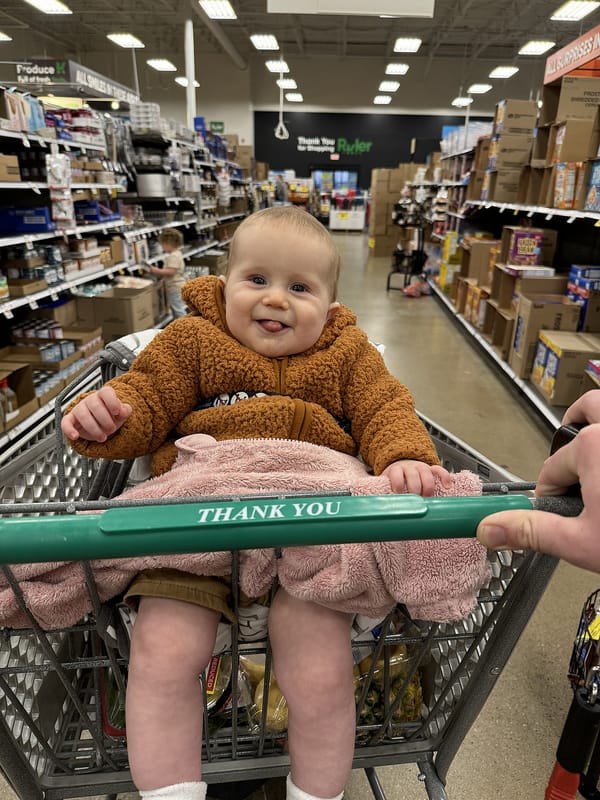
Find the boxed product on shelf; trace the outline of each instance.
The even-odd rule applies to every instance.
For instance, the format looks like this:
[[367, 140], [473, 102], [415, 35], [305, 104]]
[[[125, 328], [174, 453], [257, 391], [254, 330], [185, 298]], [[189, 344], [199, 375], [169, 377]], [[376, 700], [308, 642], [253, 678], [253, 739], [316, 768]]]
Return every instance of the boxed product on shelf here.
[[48, 288], [48, 282], [42, 278], [37, 279], [17, 278], [9, 278], [7, 281], [9, 296], [12, 297], [22, 297], [34, 294]]
[[496, 300], [489, 298], [485, 306], [483, 318], [480, 322], [479, 326], [482, 330], [483, 335], [489, 342], [499, 355], [501, 359], [506, 360], [509, 354], [515, 321], [515, 312], [511, 309], [501, 308]]
[[94, 199], [74, 202], [75, 211], [78, 224], [93, 223], [99, 223], [121, 219], [121, 200], [111, 198], [101, 201]]
[[600, 160], [592, 160], [586, 173], [589, 174], [583, 207], [583, 210], [595, 212], [600, 212]]
[[21, 177], [19, 165], [19, 158], [15, 155], [0, 155], [0, 181], [5, 182], [21, 182]]
[[556, 208], [568, 209], [574, 208], [575, 204], [579, 181], [583, 179], [584, 166], [582, 162], [567, 162], [554, 165], [553, 200], [552, 206]]
[[488, 156], [488, 163], [484, 169], [493, 170], [520, 170], [523, 165], [529, 162], [531, 154], [531, 150], [533, 138], [532, 134], [520, 135], [514, 135], [502, 134], [492, 137], [489, 147]]
[[483, 287], [478, 286], [470, 283], [467, 287], [467, 292], [465, 302], [464, 315], [465, 319], [473, 324], [477, 328], [481, 328], [484, 320], [486, 304], [490, 296], [489, 290]]
[[586, 367], [582, 384], [582, 393], [592, 389], [600, 389], [600, 360], [590, 360]]
[[228, 254], [219, 250], [210, 250], [206, 252], [193, 257], [187, 260], [187, 264], [191, 266], [206, 266], [209, 270], [209, 274], [218, 275], [224, 274], [228, 263]]
[[538, 111], [537, 103], [533, 100], [505, 99], [496, 104], [496, 108], [493, 126], [493, 135], [502, 134], [514, 135], [531, 134], [536, 126]]
[[582, 332], [591, 333], [600, 333], [600, 290], [586, 290], [573, 284], [569, 283], [567, 295], [571, 300], [579, 305], [581, 313], [578, 329]]
[[600, 78], [580, 77], [566, 75], [551, 84], [544, 85], [542, 92], [542, 105], [539, 122], [540, 126], [573, 118], [594, 118], [600, 102]]
[[102, 293], [91, 296], [77, 296], [77, 317], [92, 326], [102, 327], [104, 340], [109, 341], [132, 332], [143, 330], [152, 327], [154, 323], [153, 286], [151, 281], [145, 287], [135, 288], [118, 286], [110, 287]]
[[580, 307], [564, 295], [550, 295], [520, 294], [516, 311], [516, 321], [508, 361], [517, 376], [521, 378], [528, 378], [533, 366], [539, 331], [544, 329], [576, 332], [578, 326], [580, 313]]
[[600, 279], [600, 265], [579, 265], [573, 264], [569, 271], [569, 280], [586, 279], [593, 279], [597, 280]]
[[600, 118], [597, 114], [594, 118], [586, 119], [571, 119], [551, 126], [546, 161], [546, 166], [552, 166], [559, 163], [571, 161], [583, 161], [589, 158], [594, 158], [597, 154], [600, 137]]
[[18, 406], [17, 410], [0, 419], [0, 430], [10, 430], [37, 410], [38, 404], [34, 389], [32, 368], [31, 364], [14, 361], [6, 361], [2, 355], [8, 352], [8, 348], [1, 348], [0, 353], [0, 381], [7, 380], [10, 388], [16, 395]]
[[500, 170], [493, 171], [486, 170], [483, 181], [481, 193], [481, 199], [499, 203], [516, 203], [519, 190], [520, 173], [520, 169]]
[[495, 263], [492, 276], [491, 297], [498, 302], [499, 308], [515, 309], [519, 295], [532, 293], [559, 294], [564, 293], [567, 287], [567, 281], [566, 276], [553, 276], [543, 273], [552, 268], [532, 267], [518, 267]]
[[589, 359], [600, 359], [600, 338], [590, 334], [574, 333], [570, 332], [541, 330], [539, 333], [538, 346], [530, 379], [551, 406], [569, 406], [581, 393], [585, 368]]
[[18, 208], [14, 207], [0, 208], [0, 232], [5, 233], [24, 233], [49, 232], [54, 231], [56, 227], [50, 216], [50, 209], [44, 206], [29, 208]]
[[489, 285], [490, 266], [490, 262], [492, 255], [496, 250], [500, 244], [499, 240], [489, 239], [476, 239], [465, 236], [461, 243], [461, 266], [460, 273], [462, 277], [466, 277], [474, 279], [479, 286]]
[[541, 229], [516, 226], [505, 226], [502, 231], [499, 257], [498, 261], [504, 264], [518, 264], [537, 265], [541, 263], [542, 253], [542, 243], [543, 233]]

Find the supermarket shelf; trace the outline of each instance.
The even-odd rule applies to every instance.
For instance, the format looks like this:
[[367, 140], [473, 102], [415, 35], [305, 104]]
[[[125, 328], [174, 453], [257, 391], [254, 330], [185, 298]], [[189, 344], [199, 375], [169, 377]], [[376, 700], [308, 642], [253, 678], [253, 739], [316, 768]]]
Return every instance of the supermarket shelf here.
[[125, 262], [121, 262], [101, 270], [85, 273], [75, 278], [60, 282], [47, 287], [47, 288], [23, 297], [13, 298], [0, 303], [0, 313], [10, 320], [13, 311], [17, 308], [27, 306], [33, 309], [38, 308], [38, 301], [49, 298], [53, 301], [57, 299], [60, 292], [69, 291], [79, 285], [91, 282], [124, 270], [138, 269], [137, 265], [130, 265]]
[[554, 217], [566, 217], [568, 224], [578, 219], [587, 220], [597, 222], [600, 218], [600, 213], [581, 211], [570, 209], [561, 209], [520, 204], [507, 203], [479, 200], [465, 200], [463, 204], [485, 208], [497, 208], [501, 212], [505, 210], [520, 211], [526, 212], [529, 217], [538, 214], [545, 216], [545, 220], [550, 220]]
[[[4, 181], [0, 183], [0, 189], [25, 190], [34, 191], [38, 193], [41, 191], [47, 191], [56, 187], [50, 187], [47, 182], [17, 181]], [[118, 183], [108, 184], [101, 183], [75, 182], [68, 188], [72, 191], [76, 191], [79, 189], [123, 189], [122, 185]]]
[[470, 154], [474, 153], [474, 147], [470, 147], [451, 154], [442, 155], [439, 160], [446, 160], [461, 156]]
[[87, 150], [92, 150], [104, 153], [106, 152], [106, 146], [92, 143], [61, 139], [54, 137], [46, 137], [27, 132], [13, 131], [4, 129], [0, 129], [0, 138], [6, 138], [19, 139], [27, 148], [32, 143], [40, 144], [43, 148], [52, 145], [56, 145], [61, 146], [68, 150], [72, 148], [81, 149], [84, 153]]
[[183, 253], [184, 259], [190, 258], [211, 249], [219, 249], [222, 245], [222, 243], [215, 240], [204, 244], [204, 245], [192, 248]]
[[560, 427], [562, 414], [558, 417], [556, 412], [547, 405], [530, 383], [518, 377], [512, 369], [497, 353], [494, 349], [474, 326], [458, 313], [455, 307], [450, 300], [433, 281], [429, 281], [433, 294], [480, 350], [492, 361], [494, 365], [512, 384], [517, 391], [524, 396], [534, 410], [553, 430]]
[[59, 230], [38, 233], [26, 234], [21, 234], [17, 236], [0, 237], [0, 248], [10, 246], [21, 244], [28, 244], [40, 241], [57, 238], [63, 236], [74, 236], [81, 238], [82, 234], [98, 232], [105, 232], [109, 230], [128, 226], [130, 225], [124, 219], [79, 226], [71, 229]]
[[247, 216], [247, 212], [243, 211], [245, 212], [240, 212], [219, 216], [217, 218], [218, 224], [229, 220]]
[[128, 239], [144, 238], [152, 234], [167, 228], [173, 228], [177, 227], [195, 225], [197, 221], [197, 217], [194, 216], [184, 220], [176, 220], [171, 222], [167, 222], [152, 226], [147, 226], [128, 230], [124, 234], [124, 238]]

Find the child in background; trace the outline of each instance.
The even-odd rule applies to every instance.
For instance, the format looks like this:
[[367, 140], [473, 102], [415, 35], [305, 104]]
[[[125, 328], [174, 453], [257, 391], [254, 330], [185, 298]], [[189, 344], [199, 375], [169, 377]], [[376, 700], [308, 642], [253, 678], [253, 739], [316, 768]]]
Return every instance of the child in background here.
[[172, 228], [161, 231], [158, 240], [163, 250], [167, 255], [163, 267], [148, 266], [148, 271], [154, 275], [165, 278], [168, 302], [174, 319], [187, 315], [188, 310], [181, 296], [181, 289], [186, 280], [184, 276], [185, 265], [181, 249], [184, 240], [182, 234], [179, 230]]
[[[174, 459], [173, 437], [205, 432], [219, 440], [265, 438], [303, 440], [362, 457], [375, 473], [388, 475], [393, 491], [433, 495], [435, 477], [448, 485], [450, 476], [439, 464], [433, 443], [415, 412], [411, 394], [388, 371], [380, 354], [356, 325], [355, 314], [335, 300], [341, 258], [328, 231], [306, 211], [290, 206], [269, 208], [251, 215], [238, 227], [232, 241], [227, 275], [189, 280], [182, 294], [195, 313], [172, 323], [143, 350], [127, 373], [77, 401], [63, 418], [62, 430], [77, 450], [90, 457], [131, 458], [152, 451], [154, 474], [168, 470]], [[126, 703], [128, 750], [132, 777], [143, 799], [150, 800], [204, 800], [207, 792], [201, 769], [202, 705], [198, 678], [212, 655], [218, 622], [234, 619], [226, 583], [167, 570], [152, 570], [135, 578], [126, 596], [139, 602], [132, 640]], [[352, 765], [355, 731], [355, 705], [350, 629], [353, 616], [293, 597], [279, 587], [268, 616], [275, 675], [289, 706], [288, 739], [291, 767], [287, 782], [287, 800], [341, 799]]]

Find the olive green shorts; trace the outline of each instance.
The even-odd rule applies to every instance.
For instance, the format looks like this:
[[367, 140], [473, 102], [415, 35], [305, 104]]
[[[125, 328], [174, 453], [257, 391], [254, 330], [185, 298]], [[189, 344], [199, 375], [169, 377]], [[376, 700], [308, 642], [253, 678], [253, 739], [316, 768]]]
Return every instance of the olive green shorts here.
[[124, 596], [124, 601], [132, 608], [137, 608], [140, 597], [158, 597], [179, 600], [198, 605], [220, 612], [223, 621], [235, 623], [236, 619], [233, 609], [233, 601], [231, 591], [231, 585], [229, 579], [194, 575], [174, 569], [148, 569], [137, 575], [128, 588]]

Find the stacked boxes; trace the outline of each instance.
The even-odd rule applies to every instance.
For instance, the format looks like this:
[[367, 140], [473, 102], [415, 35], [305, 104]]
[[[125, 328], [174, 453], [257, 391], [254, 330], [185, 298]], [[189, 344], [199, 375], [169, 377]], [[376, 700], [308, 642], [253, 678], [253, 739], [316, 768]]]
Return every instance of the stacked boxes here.
[[538, 342], [531, 377], [532, 382], [551, 406], [568, 406], [581, 394], [585, 369], [589, 360], [600, 358], [600, 337], [589, 334], [542, 330], [539, 334]]
[[497, 103], [493, 131], [489, 149], [487, 169], [483, 184], [481, 198], [495, 202], [517, 202], [521, 170], [529, 161], [538, 111], [536, 101], [507, 99]]
[[379, 257], [387, 256], [391, 257], [400, 238], [400, 227], [393, 224], [392, 215], [394, 205], [399, 199], [405, 184], [413, 179], [418, 169], [426, 166], [421, 164], [402, 164], [396, 169], [374, 169], [371, 174], [371, 205], [369, 221], [369, 246], [372, 255]]

